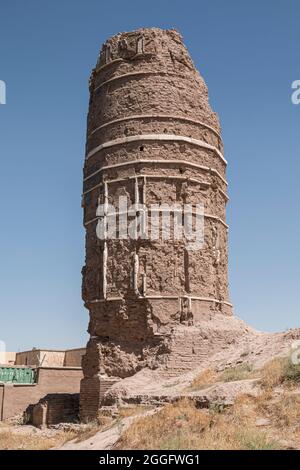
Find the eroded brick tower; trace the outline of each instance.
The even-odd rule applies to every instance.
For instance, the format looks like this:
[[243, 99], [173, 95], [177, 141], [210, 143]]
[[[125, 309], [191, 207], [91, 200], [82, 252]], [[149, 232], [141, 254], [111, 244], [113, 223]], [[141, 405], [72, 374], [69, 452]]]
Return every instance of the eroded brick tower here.
[[[158, 368], [168, 375], [174, 375], [189, 369], [213, 344], [200, 336], [198, 327], [203, 319], [217, 315], [230, 315], [233, 310], [228, 298], [227, 261], [227, 226], [225, 220], [225, 208], [227, 200], [225, 172], [226, 168], [218, 118], [209, 106], [207, 87], [195, 67], [177, 31], [152, 28], [114, 35], [103, 46], [96, 66], [91, 75], [83, 199], [84, 221], [86, 232], [86, 264], [83, 270], [83, 298], [90, 313], [89, 333], [90, 337], [83, 363], [84, 378], [81, 384], [81, 417], [85, 420], [96, 418], [104, 391], [114, 380], [132, 375], [143, 367]], [[96, 234], [97, 219], [96, 212], [98, 203], [118, 205], [118, 197], [126, 195], [129, 204], [141, 203], [147, 206], [154, 203], [181, 204], [204, 203], [204, 246], [201, 250], [188, 251], [183, 241], [165, 240], [99, 239]]]

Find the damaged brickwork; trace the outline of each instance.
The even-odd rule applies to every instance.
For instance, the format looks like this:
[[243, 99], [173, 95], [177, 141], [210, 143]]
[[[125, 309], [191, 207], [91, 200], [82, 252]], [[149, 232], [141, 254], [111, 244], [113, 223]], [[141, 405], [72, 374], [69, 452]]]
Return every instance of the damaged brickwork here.
[[[83, 197], [84, 223], [86, 230], [86, 261], [83, 271], [82, 296], [90, 314], [89, 331], [90, 336], [83, 362], [84, 378], [81, 383], [80, 411], [82, 420], [95, 419], [101, 404], [101, 398], [110, 385], [123, 378], [133, 375], [144, 367], [159, 368], [170, 376], [188, 369], [213, 346], [213, 341], [203, 341], [197, 327], [201, 320], [216, 315], [232, 315], [232, 307], [229, 302], [227, 268], [228, 260], [227, 245], [228, 227], [225, 220], [227, 196], [226, 167], [218, 118], [209, 105], [207, 87], [192, 61], [177, 31], [152, 28], [114, 35], [102, 47], [97, 64], [91, 75]], [[188, 251], [184, 240], [114, 239], [100, 240], [96, 234], [97, 219], [96, 212], [99, 203], [117, 204], [119, 196], [126, 196], [129, 204], [142, 203], [147, 207], [151, 204], [204, 204], [204, 245], [201, 250]]]

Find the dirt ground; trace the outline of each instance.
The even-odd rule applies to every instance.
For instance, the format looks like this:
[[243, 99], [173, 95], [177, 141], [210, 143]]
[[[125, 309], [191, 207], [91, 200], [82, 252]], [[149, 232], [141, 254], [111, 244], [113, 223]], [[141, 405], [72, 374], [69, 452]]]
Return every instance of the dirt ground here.
[[2, 423], [0, 427], [0, 449], [59, 449], [107, 450], [112, 449], [242, 449], [256, 450], [279, 449], [300, 449], [300, 366], [293, 364], [288, 356], [273, 359], [260, 368], [256, 368], [246, 363], [229, 367], [221, 371], [214, 369], [205, 369], [188, 381], [184, 380], [184, 387], [178, 392], [178, 384], [174, 384], [176, 393], [172, 390], [172, 386], [165, 388], [164, 395], [150, 395], [138, 404], [126, 403], [126, 398], [117, 406], [105, 407], [99, 415], [98, 422], [85, 425], [81, 424], [61, 424], [47, 429], [38, 429], [30, 425]]

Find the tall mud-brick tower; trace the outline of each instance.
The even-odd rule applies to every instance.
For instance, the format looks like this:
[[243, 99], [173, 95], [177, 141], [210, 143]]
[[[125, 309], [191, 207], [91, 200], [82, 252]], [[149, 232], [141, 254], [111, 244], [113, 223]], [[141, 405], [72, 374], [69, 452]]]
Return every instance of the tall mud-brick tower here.
[[[81, 384], [81, 419], [88, 420], [96, 417], [104, 394], [114, 381], [133, 375], [143, 368], [157, 369], [167, 376], [174, 376], [190, 369], [215, 346], [217, 335], [207, 338], [201, 332], [201, 323], [222, 316], [222, 321], [232, 315], [232, 307], [228, 300], [227, 257], [227, 238], [228, 228], [225, 221], [225, 208], [227, 200], [226, 168], [218, 118], [209, 105], [207, 87], [193, 64], [178, 31], [149, 28], [115, 35], [103, 45], [97, 64], [91, 75], [83, 197], [84, 223], [86, 230], [86, 263], [83, 269], [83, 298], [90, 315], [89, 330], [90, 338], [83, 361], [84, 378]], [[204, 207], [204, 246], [197, 250], [189, 250], [183, 240], [161, 239], [99, 237], [96, 232], [97, 224], [108, 216], [109, 206], [118, 208], [120, 195], [128, 199], [128, 206], [140, 204], [147, 208], [154, 204], [167, 204], [171, 207], [202, 203]], [[96, 211], [100, 203], [104, 208], [102, 213]], [[119, 210], [116, 220], [123, 214]], [[140, 218], [140, 210], [134, 216]]]

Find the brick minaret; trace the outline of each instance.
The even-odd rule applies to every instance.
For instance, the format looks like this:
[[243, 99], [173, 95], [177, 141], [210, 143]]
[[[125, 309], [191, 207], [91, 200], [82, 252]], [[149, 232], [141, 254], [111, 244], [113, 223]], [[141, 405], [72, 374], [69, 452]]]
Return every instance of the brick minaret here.
[[[203, 340], [198, 337], [195, 329], [202, 319], [216, 315], [231, 315], [232, 307], [228, 300], [227, 257], [227, 226], [225, 220], [225, 208], [227, 200], [226, 168], [218, 118], [209, 105], [207, 87], [195, 67], [177, 31], [152, 28], [114, 35], [103, 46], [96, 66], [91, 75], [83, 199], [84, 221], [86, 232], [86, 263], [83, 269], [83, 298], [90, 315], [89, 331], [90, 337], [83, 363], [84, 378], [81, 385], [81, 416], [83, 420], [96, 418], [104, 391], [113, 381], [134, 374], [143, 367], [158, 368], [168, 375], [179, 373], [192, 367], [197, 361], [197, 354], [203, 354]], [[199, 250], [187, 250], [185, 241], [130, 239], [99, 239], [95, 233], [99, 219], [96, 215], [98, 203], [118, 205], [118, 196], [127, 196], [128, 205], [139, 203], [147, 207], [153, 204], [204, 204], [204, 247]], [[190, 329], [184, 339], [180, 339], [181, 328]]]

